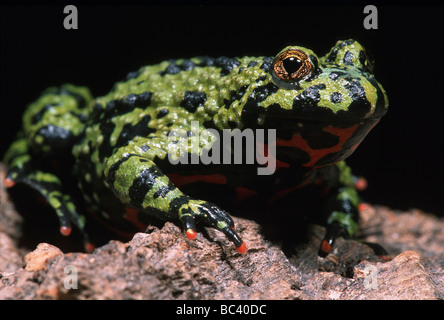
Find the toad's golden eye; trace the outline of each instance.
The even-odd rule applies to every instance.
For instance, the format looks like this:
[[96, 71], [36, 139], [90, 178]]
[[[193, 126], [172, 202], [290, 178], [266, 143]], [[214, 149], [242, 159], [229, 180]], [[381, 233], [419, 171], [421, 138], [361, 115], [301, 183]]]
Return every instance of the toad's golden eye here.
[[313, 68], [313, 66], [309, 58], [303, 51], [296, 49], [290, 49], [283, 52], [277, 56], [273, 62], [272, 71], [273, 78], [276, 80], [277, 84], [282, 86], [282, 83], [286, 83], [287, 85], [283, 85], [283, 87], [289, 88], [288, 84], [292, 85], [296, 85], [299, 81], [305, 78], [309, 75]]

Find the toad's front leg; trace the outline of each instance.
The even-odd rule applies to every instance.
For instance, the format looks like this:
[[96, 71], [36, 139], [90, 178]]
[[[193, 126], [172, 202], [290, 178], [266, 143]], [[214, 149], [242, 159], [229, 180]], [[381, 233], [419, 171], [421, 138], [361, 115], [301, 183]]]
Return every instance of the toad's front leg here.
[[[357, 180], [352, 174], [350, 169], [343, 161], [327, 169], [323, 172], [330, 181], [330, 189], [325, 206], [325, 214], [327, 217], [327, 231], [321, 243], [319, 251], [319, 255], [324, 257], [332, 251], [335, 240], [340, 236], [347, 238], [354, 238], [359, 228], [359, 206], [361, 202], [357, 190], [360, 189], [356, 184]], [[363, 242], [373, 249], [375, 253], [383, 259], [387, 260], [388, 254], [384, 248], [377, 244], [373, 243]]]

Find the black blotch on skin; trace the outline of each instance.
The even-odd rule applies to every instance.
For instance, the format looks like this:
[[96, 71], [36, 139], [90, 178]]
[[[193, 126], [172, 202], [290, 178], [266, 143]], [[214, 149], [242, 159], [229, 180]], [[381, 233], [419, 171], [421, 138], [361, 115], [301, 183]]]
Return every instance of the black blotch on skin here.
[[203, 106], [206, 101], [206, 94], [205, 92], [195, 91], [189, 91], [187, 90], [184, 95], [184, 97], [181, 103], [181, 107], [183, 107], [188, 111], [194, 113], [198, 107]]
[[138, 94], [129, 94], [125, 99], [121, 100], [121, 104], [129, 106], [127, 107], [133, 110], [138, 107], [143, 108], [149, 105], [151, 101], [152, 92], [148, 91]]
[[99, 157], [102, 161], [106, 157], [111, 155], [114, 149], [115, 148], [119, 148], [125, 146], [132, 140], [136, 137], [147, 137], [151, 133], [155, 131], [154, 129], [148, 127], [148, 123], [151, 119], [150, 115], [146, 115], [135, 125], [128, 123], [123, 126], [122, 131], [117, 141], [115, 146], [111, 146], [110, 141], [110, 137], [115, 129], [115, 125], [112, 121], [112, 119], [107, 119], [101, 122], [99, 127], [100, 131], [104, 138], [98, 149], [99, 151]]
[[248, 85], [244, 85], [238, 90], [240, 91], [234, 91], [234, 90], [230, 92], [230, 98], [228, 99], [224, 99], [224, 107], [227, 109], [229, 109], [232, 103], [237, 100], [241, 100], [249, 86]]
[[263, 101], [269, 96], [277, 92], [279, 89], [277, 86], [270, 82], [262, 86], [255, 88], [252, 93], [248, 98], [244, 106], [242, 113], [242, 122], [245, 126], [249, 128], [253, 128], [257, 127], [257, 117], [251, 115], [257, 114], [258, 105]]
[[181, 68], [173, 61], [171, 61], [169, 65], [168, 65], [164, 71], [160, 71], [159, 74], [163, 76], [167, 74], [176, 74], [180, 72], [181, 70]]
[[319, 91], [327, 88], [324, 84], [318, 84], [320, 85], [315, 85], [310, 87], [306, 89], [300, 94], [294, 98], [293, 104], [293, 108], [300, 108], [303, 112], [306, 108], [308, 112], [321, 100], [319, 99], [321, 99]]
[[351, 39], [344, 41], [339, 44], [338, 47], [340, 49], [341, 49], [346, 46], [351, 45], [356, 42], [355, 40]]
[[349, 95], [352, 99], [354, 101], [366, 100], [366, 94], [365, 90], [358, 81], [352, 81], [348, 84], [344, 85], [344, 87], [348, 90], [349, 94]]
[[157, 178], [163, 175], [163, 174], [153, 168], [149, 168], [147, 169], [143, 169], [140, 173], [138, 177], [133, 181], [133, 183], [129, 189], [130, 202], [134, 207], [139, 208], [142, 206], [142, 203], [146, 195], [152, 188]]
[[339, 45], [334, 47], [331, 51], [328, 56], [325, 60], [328, 64], [329, 63], [335, 62], [335, 61], [337, 57], [338, 51], [346, 46], [351, 45], [356, 42], [353, 40], [352, 39], [350, 40], [344, 41], [339, 44]]
[[347, 75], [347, 73], [340, 71], [334, 71], [329, 74], [329, 78], [334, 81], [336, 81], [338, 78], [343, 77]]
[[166, 116], [169, 112], [169, 110], [167, 109], [163, 109], [159, 110], [159, 111], [157, 115], [157, 119], [160, 119]]
[[194, 63], [190, 60], [189, 59], [185, 59], [179, 66], [179, 68], [183, 71], [187, 71], [191, 70], [195, 67], [195, 63]]
[[154, 193], [153, 198], [156, 199], [160, 197], [163, 198], [165, 197], [167, 193], [175, 189], [177, 189], [176, 188], [171, 181], [169, 181], [168, 186], [161, 187], [159, 190]]
[[349, 51], [348, 50], [344, 56], [343, 61], [343, 63], [346, 65], [353, 65], [353, 53]]
[[165, 70], [159, 72], [160, 75], [164, 76], [168, 74], [174, 75], [182, 71], [188, 71], [194, 68], [197, 65], [189, 59], [185, 59], [179, 64], [176, 63], [178, 62], [174, 60], [170, 60], [170, 64], [165, 68]]
[[330, 101], [334, 103], [339, 103], [341, 102], [343, 98], [342, 99], [342, 94], [338, 92], [333, 92], [330, 97]]
[[[53, 125], [48, 125], [41, 128], [37, 131], [36, 136], [40, 135], [44, 138], [43, 145], [47, 145], [51, 147], [51, 151], [56, 152], [61, 152], [70, 150], [75, 141], [75, 137], [72, 132], [64, 128]], [[33, 146], [38, 150], [40, 149], [40, 144], [34, 142]]]
[[252, 98], [257, 102], [261, 102], [265, 100], [269, 96], [275, 93], [279, 90], [279, 87], [278, 87], [271, 82], [265, 85], [261, 86], [258, 87], [254, 89], [252, 95], [249, 97]]
[[273, 58], [271, 57], [264, 57], [262, 65], [259, 67], [266, 72], [270, 72], [269, 71], [273, 62]]
[[96, 119], [102, 117], [106, 119], [111, 118], [128, 113], [132, 111], [136, 108], [145, 108], [151, 104], [152, 91], [146, 91], [139, 94], [130, 94], [122, 99], [112, 100], [107, 103], [104, 110], [101, 108], [94, 108], [93, 117]]
[[256, 80], [256, 82], [265, 81], [263, 80], [267, 79], [267, 77], [265, 74], [264, 76], [258, 77]]
[[155, 131], [155, 129], [149, 128], [148, 124], [151, 119], [150, 115], [146, 115], [135, 125], [128, 123], [124, 125], [114, 148], [119, 148], [125, 146], [136, 137], [140, 136], [141, 137], [147, 137], [151, 133]]
[[214, 65], [217, 67], [221, 68], [221, 76], [225, 76], [229, 74], [231, 70], [239, 66], [241, 64], [240, 63], [237, 59], [233, 58], [229, 58], [222, 56], [223, 57], [219, 57], [214, 60]]
[[350, 83], [344, 86], [348, 91], [349, 95], [352, 100], [348, 108], [347, 115], [357, 118], [362, 118], [369, 112], [371, 107], [370, 103], [367, 99], [365, 90], [359, 82], [355, 81], [351, 81]]

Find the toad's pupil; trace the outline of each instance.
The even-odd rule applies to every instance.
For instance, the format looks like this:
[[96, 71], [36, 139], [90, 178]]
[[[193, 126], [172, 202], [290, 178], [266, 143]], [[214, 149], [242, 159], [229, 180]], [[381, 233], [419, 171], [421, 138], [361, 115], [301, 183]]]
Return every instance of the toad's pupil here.
[[302, 65], [302, 61], [299, 59], [295, 57], [289, 57], [283, 61], [283, 66], [287, 73], [291, 74], [299, 70]]

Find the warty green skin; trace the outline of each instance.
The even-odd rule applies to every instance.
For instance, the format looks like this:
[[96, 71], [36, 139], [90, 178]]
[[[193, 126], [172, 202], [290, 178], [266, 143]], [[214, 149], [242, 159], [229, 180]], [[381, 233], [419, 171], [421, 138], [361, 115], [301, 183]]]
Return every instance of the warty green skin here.
[[[181, 220], [190, 239], [195, 237], [195, 221], [223, 232], [239, 248], [243, 248], [243, 242], [234, 229], [233, 220], [223, 209], [205, 199], [200, 200], [198, 196], [190, 197], [173, 184], [170, 174], [203, 175], [220, 174], [226, 178], [225, 185], [230, 188], [242, 187], [269, 196], [294, 187], [291, 196], [301, 188], [311, 184], [321, 184], [329, 190], [329, 212], [327, 222], [334, 229], [327, 231], [326, 240], [332, 245], [340, 231], [353, 237], [357, 230], [357, 208], [359, 201], [350, 169], [343, 161], [356, 147], [387, 110], [388, 102], [384, 89], [374, 78], [371, 65], [361, 45], [353, 40], [339, 41], [326, 56], [319, 58], [309, 49], [296, 46], [287, 47], [281, 51], [300, 50], [309, 58], [312, 69], [310, 74], [293, 84], [283, 83], [273, 72], [273, 59], [269, 57], [245, 57], [233, 59], [203, 57], [162, 62], [128, 74], [127, 79], [117, 83], [107, 95], [94, 99], [87, 88], [70, 85], [51, 88], [27, 108], [23, 116], [23, 129], [4, 157], [8, 167], [8, 185], [23, 183], [39, 191], [56, 211], [65, 230], [73, 224], [81, 230], [86, 244], [89, 240], [85, 229], [84, 204], [79, 204], [67, 193], [58, 173], [42, 163], [71, 153], [74, 164], [71, 168], [88, 208], [121, 230], [131, 230], [135, 220], [129, 214], [136, 212], [138, 227], [143, 226], [147, 216], [154, 215], [164, 220]], [[213, 144], [206, 141], [198, 141], [198, 150], [191, 150], [191, 140], [196, 138], [192, 133], [191, 121], [198, 121], [201, 132], [208, 128], [219, 130], [228, 129], [276, 129], [278, 140], [286, 142], [296, 139], [300, 142], [291, 146], [296, 153], [276, 159], [284, 163], [272, 177], [261, 177], [235, 165], [223, 168], [208, 166], [193, 168], [168, 165], [168, 153], [172, 143], [199, 154]], [[169, 135], [172, 131], [182, 133], [172, 140]], [[309, 147], [302, 147], [300, 139], [308, 143]], [[325, 153], [318, 157], [319, 150]]]

